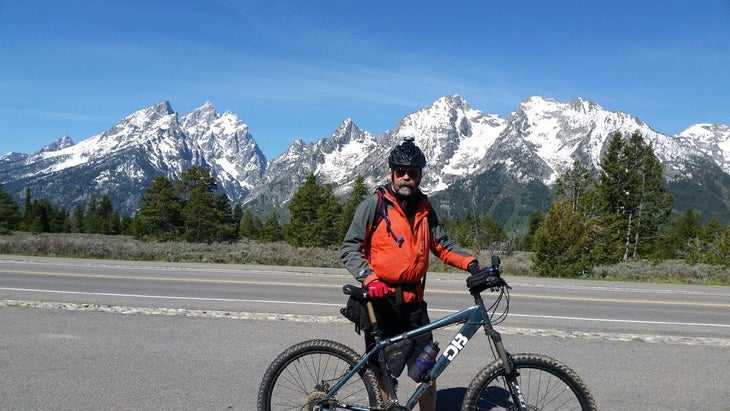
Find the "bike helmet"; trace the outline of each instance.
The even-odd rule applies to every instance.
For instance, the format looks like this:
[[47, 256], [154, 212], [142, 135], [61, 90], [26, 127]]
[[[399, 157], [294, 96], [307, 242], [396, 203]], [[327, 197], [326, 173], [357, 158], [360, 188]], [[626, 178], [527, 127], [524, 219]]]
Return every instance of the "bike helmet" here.
[[414, 144], [415, 138], [413, 137], [404, 137], [401, 144], [392, 149], [388, 157], [388, 163], [391, 169], [398, 166], [424, 167], [426, 164], [426, 158], [422, 151]]

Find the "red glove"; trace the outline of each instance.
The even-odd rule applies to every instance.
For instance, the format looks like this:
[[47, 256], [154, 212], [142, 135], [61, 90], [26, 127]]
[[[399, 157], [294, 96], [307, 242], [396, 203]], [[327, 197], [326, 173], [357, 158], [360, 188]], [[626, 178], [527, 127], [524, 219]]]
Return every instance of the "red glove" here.
[[387, 285], [383, 282], [376, 279], [368, 284], [368, 294], [370, 298], [375, 299], [385, 298], [388, 294], [389, 291]]

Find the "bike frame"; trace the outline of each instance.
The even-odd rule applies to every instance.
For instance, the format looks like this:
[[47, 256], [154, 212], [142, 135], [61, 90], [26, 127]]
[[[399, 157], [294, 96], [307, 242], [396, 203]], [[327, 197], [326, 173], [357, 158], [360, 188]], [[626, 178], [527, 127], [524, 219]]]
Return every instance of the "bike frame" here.
[[[321, 400], [319, 404], [323, 407], [330, 402], [339, 390], [347, 381], [362, 370], [374, 356], [380, 355], [385, 347], [407, 338], [413, 338], [453, 324], [465, 323], [438, 358], [431, 369], [404, 405], [409, 410], [414, 408], [416, 403], [431, 381], [435, 381], [464, 348], [480, 327], [484, 328], [486, 334], [493, 342], [498, 356], [503, 362], [509, 384], [509, 389], [515, 403], [520, 405], [521, 409], [526, 409], [512, 367], [511, 357], [504, 347], [499, 333], [493, 328], [489, 315], [479, 294], [475, 298], [475, 305], [444, 317], [431, 323], [396, 336], [384, 339], [379, 338], [379, 331], [375, 330], [376, 342], [375, 346], [364, 354], [363, 358], [334, 385]], [[396, 393], [383, 356], [380, 356], [381, 369], [387, 370], [384, 374], [391, 403], [398, 404]], [[358, 411], [369, 411], [370, 408], [353, 407], [346, 404], [337, 404], [338, 407]]]

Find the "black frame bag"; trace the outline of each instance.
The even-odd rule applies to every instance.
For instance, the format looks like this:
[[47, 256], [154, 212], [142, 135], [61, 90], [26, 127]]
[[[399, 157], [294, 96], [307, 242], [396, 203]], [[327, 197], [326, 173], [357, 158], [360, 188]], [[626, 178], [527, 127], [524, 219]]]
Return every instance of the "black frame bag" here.
[[350, 296], [346, 302], [346, 306], [340, 309], [341, 314], [355, 325], [355, 330], [359, 335], [361, 330], [370, 330], [370, 322], [365, 304]]
[[388, 346], [384, 349], [385, 357], [389, 371], [394, 378], [399, 377], [402, 373], [414, 348], [414, 341], [410, 339], [405, 339]]

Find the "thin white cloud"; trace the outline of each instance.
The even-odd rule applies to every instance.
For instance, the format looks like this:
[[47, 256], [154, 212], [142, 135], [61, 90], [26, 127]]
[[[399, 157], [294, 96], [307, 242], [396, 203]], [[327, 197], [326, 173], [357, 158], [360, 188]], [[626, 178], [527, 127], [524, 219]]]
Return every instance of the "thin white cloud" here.
[[110, 119], [108, 116], [96, 114], [84, 114], [68, 112], [33, 110], [22, 110], [0, 109], [0, 112], [18, 115], [39, 117], [44, 118], [65, 120], [89, 122], [109, 121]]

